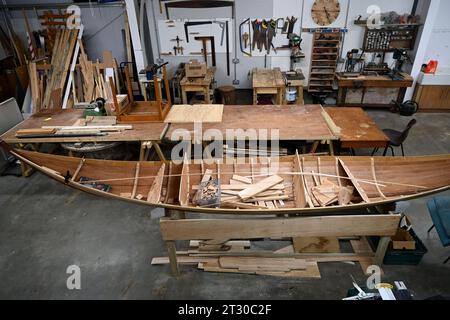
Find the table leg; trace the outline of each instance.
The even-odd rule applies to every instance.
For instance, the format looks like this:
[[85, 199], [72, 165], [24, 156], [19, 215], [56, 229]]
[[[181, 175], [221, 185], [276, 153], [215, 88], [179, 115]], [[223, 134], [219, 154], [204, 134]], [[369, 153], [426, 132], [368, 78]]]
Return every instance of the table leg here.
[[333, 141], [331, 140], [328, 141], [329, 145], [329, 151], [331, 156], [334, 156], [334, 150]]
[[182, 97], [182, 103], [184, 104], [188, 104], [187, 95], [186, 91], [182, 85], [181, 89]]
[[390, 237], [381, 237], [375, 254], [374, 260], [374, 264], [381, 267], [383, 265], [383, 261], [391, 239]]
[[140, 150], [139, 161], [144, 161], [145, 149], [146, 148], [145, 145], [146, 142], [144, 141], [141, 142]]
[[283, 88], [278, 88], [277, 93], [278, 91], [277, 98], [277, 103], [278, 105], [282, 105], [283, 103]]
[[253, 91], [253, 105], [257, 105], [257, 91], [255, 88]]
[[210, 94], [209, 89], [209, 85], [207, 88], [206, 86], [204, 93], [205, 91], [204, 95], [205, 93], [205, 103], [209, 105], [210, 104], [211, 104]]
[[304, 105], [303, 87], [304, 86], [298, 86], [297, 91], [297, 103], [295, 104], [300, 105]]
[[179, 268], [177, 260], [176, 250], [176, 246], [175, 241], [166, 241], [166, 245], [168, 252], [171, 270], [172, 275], [175, 277], [179, 276], [180, 275]]
[[145, 83], [141, 82], [139, 82], [141, 87], [141, 91], [144, 98], [144, 101], [148, 101], [147, 96], [146, 86]]
[[155, 150], [157, 153], [161, 161], [165, 161], [166, 160], [164, 155], [158, 143], [159, 142], [153, 142], [152, 145], [154, 146]]

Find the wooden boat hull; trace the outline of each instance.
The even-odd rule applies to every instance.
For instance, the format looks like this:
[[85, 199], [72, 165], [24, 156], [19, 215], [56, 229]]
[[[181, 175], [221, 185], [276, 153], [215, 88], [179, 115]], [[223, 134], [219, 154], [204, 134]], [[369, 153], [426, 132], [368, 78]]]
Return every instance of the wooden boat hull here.
[[[249, 206], [248, 209], [200, 207], [192, 204], [191, 200], [196, 192], [193, 187], [199, 184], [203, 174], [207, 168], [216, 168], [222, 183], [230, 179], [232, 174], [237, 173], [250, 176], [250, 171], [254, 171], [253, 164], [213, 164], [208, 166], [201, 164], [177, 164], [158, 162], [140, 162], [82, 159], [14, 149], [9, 151], [19, 160], [52, 178], [71, 187], [99, 196], [126, 201], [137, 204], [189, 212], [217, 214], [271, 215], [284, 214], [325, 215], [339, 213], [348, 213], [355, 211], [361, 214], [361, 210], [426, 196], [450, 189], [450, 155], [400, 158], [380, 157], [310, 157], [291, 156], [280, 158], [278, 175], [284, 177], [290, 199], [282, 206], [263, 209]], [[352, 183], [359, 184], [362, 193], [366, 195], [368, 202], [362, 201], [345, 205], [308, 207], [307, 201], [301, 199], [307, 194], [298, 182], [311, 186], [315, 180], [325, 178], [348, 184]], [[111, 191], [107, 192], [89, 187], [79, 181], [80, 177], [86, 177], [111, 186]], [[352, 171], [353, 180], [343, 173], [339, 161]], [[299, 175], [296, 165], [303, 173]], [[317, 177], [307, 172], [316, 172]], [[262, 172], [262, 165], [256, 169]], [[182, 199], [185, 193], [186, 199]]]

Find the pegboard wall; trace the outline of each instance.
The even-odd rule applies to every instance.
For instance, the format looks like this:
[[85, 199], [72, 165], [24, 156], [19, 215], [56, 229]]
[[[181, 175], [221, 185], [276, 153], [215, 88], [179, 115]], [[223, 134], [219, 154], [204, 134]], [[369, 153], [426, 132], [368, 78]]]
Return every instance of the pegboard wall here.
[[[182, 53], [178, 51], [176, 56], [201, 56], [202, 46], [202, 42], [194, 39], [198, 36], [214, 36], [215, 49], [216, 53], [226, 53], [226, 31], [225, 23], [228, 22], [229, 50], [229, 54], [233, 53], [234, 35], [234, 28], [233, 19], [202, 19], [201, 20], [195, 19], [161, 20], [158, 21], [158, 25], [160, 37], [160, 49], [162, 54], [170, 54], [175, 57], [175, 48], [177, 45], [176, 38], [180, 38], [179, 46], [183, 48]], [[188, 33], [186, 36], [185, 25], [186, 23], [207, 22], [209, 21], [213, 23], [209, 24], [193, 25], [188, 26]], [[211, 48], [208, 43], [208, 54], [211, 54]], [[222, 30], [221, 23], [224, 28]], [[222, 39], [222, 33], [223, 35], [223, 42]]]

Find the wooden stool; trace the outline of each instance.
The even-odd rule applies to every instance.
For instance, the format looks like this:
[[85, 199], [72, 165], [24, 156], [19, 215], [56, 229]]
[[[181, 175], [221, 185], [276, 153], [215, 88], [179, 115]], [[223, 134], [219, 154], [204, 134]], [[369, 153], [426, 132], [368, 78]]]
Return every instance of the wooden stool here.
[[236, 105], [236, 96], [235, 87], [233, 86], [221, 86], [223, 87], [219, 87], [218, 90], [220, 94], [221, 99], [221, 103], [225, 105]]

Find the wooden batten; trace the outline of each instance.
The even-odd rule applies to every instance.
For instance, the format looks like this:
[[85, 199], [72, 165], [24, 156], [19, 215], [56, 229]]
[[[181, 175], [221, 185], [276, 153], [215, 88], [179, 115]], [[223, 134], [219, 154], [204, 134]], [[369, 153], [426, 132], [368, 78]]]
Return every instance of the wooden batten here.
[[350, 170], [343, 161], [342, 159], [339, 159], [339, 162], [341, 166], [350, 179], [357, 191], [361, 197], [366, 203], [370, 203], [371, 202], [369, 198], [364, 190], [361, 186], [358, 181]]
[[179, 195], [179, 201], [181, 206], [188, 206], [189, 202], [190, 182], [189, 170], [189, 166], [187, 156], [186, 154], [184, 158], [183, 164], [180, 182]]
[[373, 179], [374, 180], [376, 184], [375, 185], [377, 190], [383, 199], [387, 199], [387, 198], [381, 190], [381, 189], [378, 183], [377, 182], [376, 171], [375, 166], [375, 162], [374, 158], [371, 158], [371, 168]]
[[[295, 175], [294, 177], [293, 175], [294, 193], [294, 200], [297, 208], [305, 208], [308, 203], [307, 198], [306, 190], [305, 189], [303, 177], [302, 175]], [[302, 170], [301, 166], [300, 159], [297, 152], [297, 156], [294, 159], [294, 172], [298, 172], [301, 174]]]
[[[308, 203], [309, 207], [313, 208], [316, 206], [315, 204], [319, 205], [312, 195], [310, 191], [311, 190], [308, 184], [308, 182], [306, 178], [306, 176], [302, 175], [303, 182], [305, 193], [306, 199]], [[304, 158], [301, 158], [301, 160], [298, 154], [297, 155], [301, 174], [302, 173], [304, 173]]]
[[71, 179], [72, 182], [75, 182], [85, 162], [85, 158], [82, 158], [74, 174]]
[[140, 164], [138, 161], [136, 164], [135, 175], [131, 197], [133, 200], [136, 196], [136, 193], [139, 180]]
[[164, 179], [165, 169], [165, 164], [163, 163], [160, 168], [153, 182], [148, 194], [147, 201], [147, 202], [156, 204], [160, 202], [162, 188]]

